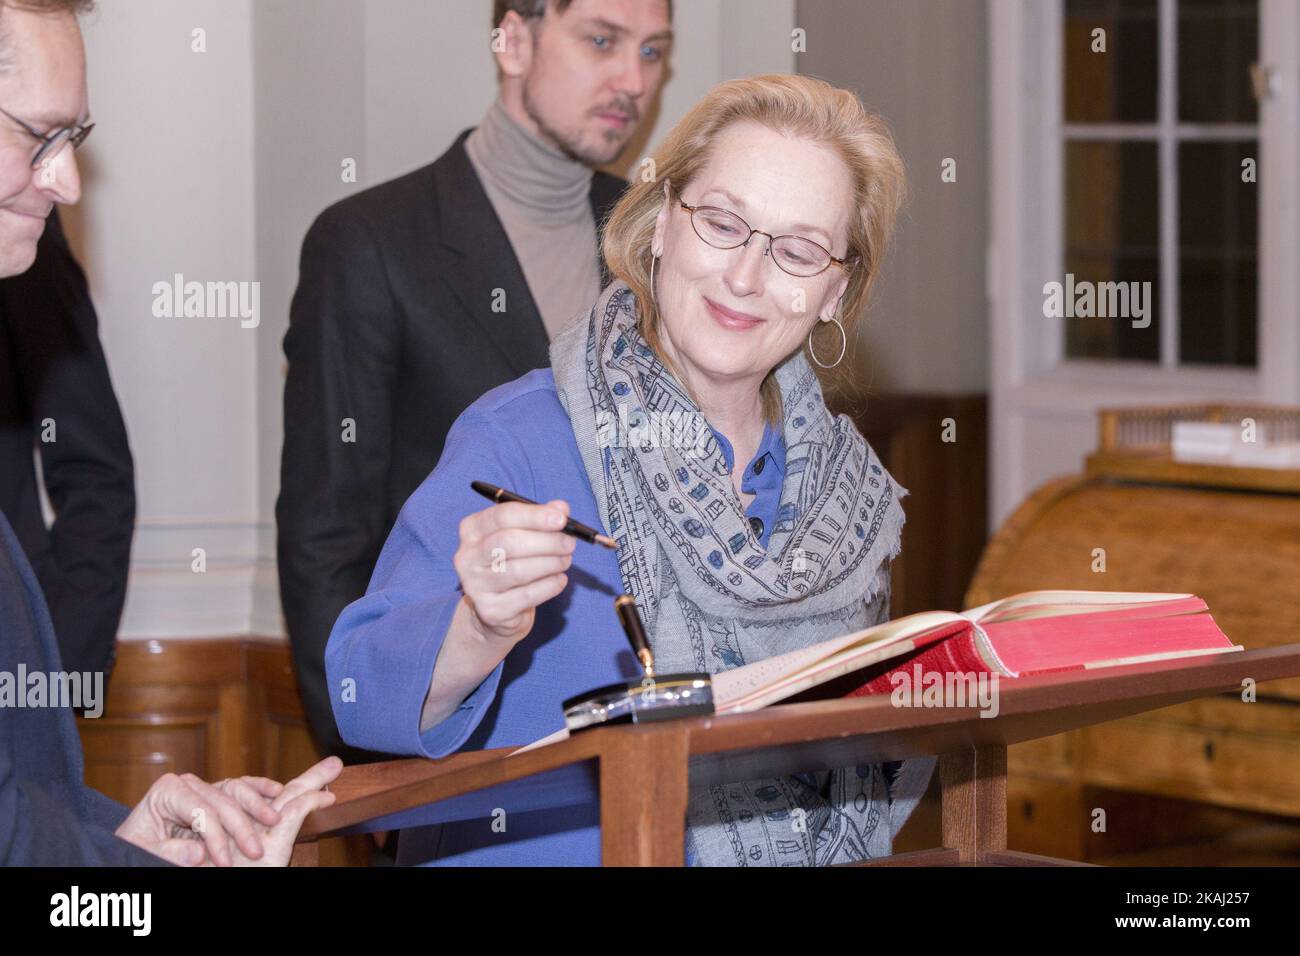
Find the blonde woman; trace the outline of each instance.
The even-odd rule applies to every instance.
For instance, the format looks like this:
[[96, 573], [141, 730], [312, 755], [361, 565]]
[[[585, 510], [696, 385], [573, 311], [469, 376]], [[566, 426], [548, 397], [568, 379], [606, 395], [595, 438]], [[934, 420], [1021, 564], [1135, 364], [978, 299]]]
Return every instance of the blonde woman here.
[[[839, 363], [877, 275], [904, 190], [904, 168], [886, 128], [853, 94], [809, 77], [767, 74], [717, 86], [674, 128], [655, 157], [655, 179], [631, 186], [602, 233], [604, 254], [615, 281], [551, 343], [551, 364], [484, 395], [455, 423], [438, 466], [404, 508], [378, 562], [368, 592], [341, 614], [328, 644], [327, 664], [336, 718], [345, 741], [362, 748], [439, 757], [461, 750], [523, 745], [562, 727], [561, 701], [604, 684], [636, 678], [640, 669], [615, 621], [611, 597], [626, 590], [637, 597], [660, 671], [724, 671], [888, 619], [889, 564], [899, 551], [903, 494], [848, 418], [828, 412], [815, 370]], [[883, 856], [930, 780], [933, 758], [693, 789], [688, 807], [685, 859], [695, 865], [824, 865]], [[447, 865], [600, 863], [599, 807], [590, 804], [543, 813], [512, 813], [503, 833], [488, 820], [451, 823], [402, 834], [398, 861]], [[559, 531], [569, 515], [616, 538], [617, 553], [579, 543]], [[470, 480], [502, 486], [541, 503], [483, 505]]]

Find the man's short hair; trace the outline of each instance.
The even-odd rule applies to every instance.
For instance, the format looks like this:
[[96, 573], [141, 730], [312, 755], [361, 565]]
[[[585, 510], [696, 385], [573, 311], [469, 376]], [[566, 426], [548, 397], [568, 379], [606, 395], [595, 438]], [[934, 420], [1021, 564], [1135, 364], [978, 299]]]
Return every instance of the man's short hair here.
[[7, 33], [4, 22], [4, 11], [9, 8], [41, 14], [69, 13], [79, 15], [89, 12], [94, 6], [95, 0], [0, 0], [0, 72], [6, 71], [12, 66]]
[[89, 12], [93, 7], [96, 0], [0, 0], [0, 16], [5, 7], [13, 8], [36, 13], [60, 13], [65, 12], [77, 15]]
[[494, 0], [493, 25], [498, 26], [506, 14], [512, 10], [525, 19], [531, 19], [543, 17], [549, 1], [552, 5], [556, 13], [561, 15], [571, 4], [573, 0]]
[[[493, 26], [499, 26], [507, 12], [513, 11], [523, 18], [528, 19], [540, 18], [544, 15], [549, 2], [557, 14], [563, 14], [571, 4], [573, 0], [494, 0]], [[668, 0], [669, 17], [672, 18], [672, 0]]]

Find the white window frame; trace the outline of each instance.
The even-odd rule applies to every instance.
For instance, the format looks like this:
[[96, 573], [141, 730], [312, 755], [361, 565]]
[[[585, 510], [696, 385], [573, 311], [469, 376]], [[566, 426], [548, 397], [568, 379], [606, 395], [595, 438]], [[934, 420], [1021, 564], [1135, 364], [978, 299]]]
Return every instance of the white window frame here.
[[[1300, 166], [1300, 7], [1294, 0], [1260, 0], [1259, 62], [1273, 70], [1274, 90], [1260, 105], [1258, 121], [1258, 355], [1256, 368], [1172, 364], [1173, 351], [1162, 342], [1162, 361], [1064, 359], [1064, 320], [1043, 317], [1043, 283], [1064, 280], [1063, 235], [1062, 0], [990, 0], [991, 185], [992, 215], [988, 271], [990, 309], [991, 515], [995, 527], [1039, 481], [1029, 479], [1031, 451], [1022, 442], [1025, 418], [1034, 414], [1095, 418], [1096, 409], [1110, 405], [1222, 400], [1300, 404], [1300, 208], [1296, 171]], [[1177, 289], [1170, 290], [1174, 273], [1165, 267], [1158, 296], [1164, 336], [1176, 336]], [[1167, 165], [1177, 163], [1174, 155], [1162, 158], [1162, 189], [1177, 189]], [[1177, 245], [1162, 233], [1162, 256], [1177, 256]], [[1254, 136], [1255, 123], [1239, 127]], [[1166, 54], [1163, 70], [1175, 68]]]

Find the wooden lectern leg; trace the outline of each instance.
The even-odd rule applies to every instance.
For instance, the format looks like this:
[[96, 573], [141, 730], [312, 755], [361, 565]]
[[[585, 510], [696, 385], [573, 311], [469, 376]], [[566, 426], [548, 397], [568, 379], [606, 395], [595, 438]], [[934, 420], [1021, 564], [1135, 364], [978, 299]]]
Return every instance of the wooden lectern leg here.
[[684, 862], [685, 819], [688, 793], [689, 740], [683, 728], [666, 725], [647, 729], [645, 734], [625, 733], [614, 735], [599, 760], [602, 848], [602, 866], [682, 866]]
[[296, 843], [292, 849], [289, 867], [319, 867], [319, 841], [313, 840]]
[[1005, 745], [995, 744], [939, 755], [941, 790], [943, 846], [958, 850], [961, 864], [975, 864], [983, 862], [986, 854], [1005, 850], [1007, 837], [1007, 808], [1006, 785], [1007, 754]]

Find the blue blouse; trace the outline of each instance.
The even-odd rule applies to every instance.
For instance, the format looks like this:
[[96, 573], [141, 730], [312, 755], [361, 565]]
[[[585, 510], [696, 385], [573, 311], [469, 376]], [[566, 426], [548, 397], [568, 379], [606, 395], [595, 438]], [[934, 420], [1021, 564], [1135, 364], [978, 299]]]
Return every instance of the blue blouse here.
[[[460, 519], [489, 505], [470, 488], [470, 480], [484, 480], [538, 501], [566, 499], [572, 517], [592, 527], [603, 527], [572, 430], [549, 368], [535, 370], [482, 396], [454, 422], [437, 467], [406, 502], [380, 555], [365, 595], [342, 611], [326, 648], [326, 671], [333, 709], [343, 740], [352, 745], [382, 752], [440, 758], [459, 751], [521, 746], [563, 728], [561, 701], [602, 685], [640, 677], [640, 668], [617, 622], [612, 601], [623, 589], [615, 552], [579, 542], [563, 593], [539, 606], [532, 630], [448, 718], [421, 734], [420, 715], [437, 658], [462, 590], [451, 560], [458, 546]], [[402, 831], [398, 862], [437, 865], [599, 865], [600, 859], [599, 807], [592, 803], [549, 811], [498, 815]], [[742, 490], [756, 494], [745, 514], [762, 525], [761, 542], [766, 548], [775, 519], [786, 460], [782, 430], [768, 425], [758, 450], [742, 476]], [[713, 430], [729, 466], [734, 466], [730, 442]]]
[[[745, 511], [762, 547], [767, 549], [779, 500], [785, 468], [785, 448], [782, 431], [769, 423], [765, 427], [762, 439], [754, 457], [742, 475], [741, 491], [756, 496]], [[734, 469], [734, 453], [730, 443], [723, 434], [710, 426], [710, 430], [719, 444], [729, 471]]]

